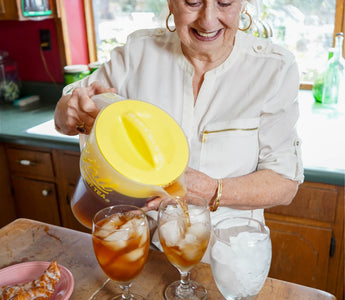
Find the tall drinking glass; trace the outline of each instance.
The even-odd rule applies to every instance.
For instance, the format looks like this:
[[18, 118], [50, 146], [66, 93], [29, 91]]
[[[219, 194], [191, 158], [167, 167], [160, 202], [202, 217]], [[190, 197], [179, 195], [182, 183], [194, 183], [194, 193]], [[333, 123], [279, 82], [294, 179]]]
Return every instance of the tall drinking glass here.
[[222, 294], [227, 300], [240, 299], [251, 299], [259, 293], [267, 277], [270, 268], [271, 258], [271, 246], [270, 233], [268, 227], [253, 218], [229, 217], [217, 223], [214, 228], [214, 233], [210, 241], [211, 251], [211, 265], [213, 276], [218, 288]]
[[207, 293], [206, 289], [200, 284], [194, 281], [190, 280], [190, 271], [202, 258], [208, 246], [211, 228], [210, 221], [210, 214], [208, 204], [206, 200], [195, 195], [187, 194], [181, 197], [163, 199], [160, 204], [158, 218], [158, 230], [160, 242], [166, 256], [172, 265], [178, 269], [181, 275], [181, 279], [170, 284], [165, 291], [165, 298], [169, 300], [172, 299], [206, 299]]
[[129, 205], [115, 205], [101, 210], [94, 216], [93, 221], [92, 236], [93, 248], [99, 264], [106, 275], [112, 280], [117, 282], [122, 290], [122, 294], [116, 296], [111, 300], [138, 299], [144, 299], [142, 296], [133, 294], [129, 290], [133, 279], [139, 275], [145, 264], [149, 250], [149, 229], [147, 220], [144, 212], [140, 208]]

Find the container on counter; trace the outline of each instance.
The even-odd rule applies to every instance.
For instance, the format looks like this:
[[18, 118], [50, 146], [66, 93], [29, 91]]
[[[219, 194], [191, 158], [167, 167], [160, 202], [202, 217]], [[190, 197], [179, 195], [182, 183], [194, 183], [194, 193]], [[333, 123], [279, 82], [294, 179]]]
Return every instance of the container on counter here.
[[16, 61], [10, 58], [8, 52], [4, 51], [0, 51], [0, 102], [12, 102], [17, 99], [20, 95], [20, 90], [21, 82], [18, 73], [17, 65]]
[[97, 61], [95, 62], [93, 62], [88, 65], [90, 69], [91, 73], [92, 73], [98, 69], [102, 64], [101, 62]]
[[[322, 103], [322, 98], [324, 82], [325, 72], [327, 71], [323, 70], [315, 80], [313, 84], [312, 90], [314, 98], [316, 102]], [[333, 56], [334, 52], [334, 48], [329, 48], [328, 53], [328, 62]]]
[[79, 64], [77, 65], [69, 65], [64, 67], [64, 81], [65, 85], [67, 85], [82, 79], [89, 75], [91, 73], [89, 68], [87, 65]]
[[342, 113], [345, 113], [345, 60], [343, 57], [343, 42], [344, 36], [342, 32], [336, 34], [335, 41], [334, 53], [332, 58], [328, 61], [327, 68], [325, 73], [323, 90], [322, 99], [322, 106], [333, 108]]

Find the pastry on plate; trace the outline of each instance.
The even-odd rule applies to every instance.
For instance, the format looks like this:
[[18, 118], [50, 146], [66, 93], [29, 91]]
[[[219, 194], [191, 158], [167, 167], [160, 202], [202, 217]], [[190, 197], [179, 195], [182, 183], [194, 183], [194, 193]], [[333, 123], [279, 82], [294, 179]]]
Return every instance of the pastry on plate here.
[[43, 273], [41, 276], [29, 282], [21, 283], [12, 285], [4, 286], [0, 288], [0, 300], [40, 300], [49, 299], [53, 294], [55, 290], [56, 285], [60, 279], [61, 276], [60, 269], [56, 261], [54, 260]]

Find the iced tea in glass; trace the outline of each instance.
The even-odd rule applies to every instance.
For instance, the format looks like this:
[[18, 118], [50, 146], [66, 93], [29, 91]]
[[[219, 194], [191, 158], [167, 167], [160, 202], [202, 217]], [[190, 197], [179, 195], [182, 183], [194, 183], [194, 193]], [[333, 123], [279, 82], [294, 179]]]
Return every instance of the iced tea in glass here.
[[95, 216], [93, 220], [92, 239], [94, 251], [99, 264], [106, 275], [111, 279], [119, 283], [124, 293], [112, 299], [143, 299], [141, 296], [130, 293], [129, 288], [133, 279], [139, 275], [145, 264], [149, 250], [149, 229], [145, 214], [140, 208], [129, 205], [115, 205], [104, 209], [98, 212]]
[[165, 299], [206, 299], [207, 293], [206, 289], [200, 284], [194, 281], [190, 280], [190, 271], [196, 264], [200, 262], [208, 246], [211, 228], [210, 219], [210, 213], [208, 203], [201, 197], [188, 193], [182, 197], [169, 197], [162, 200], [159, 207], [158, 224], [159, 239], [165, 254], [171, 264], [175, 266], [179, 271], [181, 275], [181, 280], [174, 282], [167, 287], [165, 291]]

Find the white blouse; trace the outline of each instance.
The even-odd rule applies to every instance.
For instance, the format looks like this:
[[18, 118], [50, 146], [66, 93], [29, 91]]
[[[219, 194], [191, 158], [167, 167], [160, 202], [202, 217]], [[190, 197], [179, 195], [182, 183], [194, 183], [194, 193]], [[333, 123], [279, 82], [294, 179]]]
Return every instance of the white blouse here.
[[[234, 48], [225, 62], [216, 68], [206, 73], [195, 104], [194, 99], [192, 81], [195, 70], [182, 53], [180, 42], [176, 33], [171, 33], [163, 29], [139, 30], [130, 35], [125, 45], [114, 49], [111, 54], [111, 60], [88, 77], [64, 88], [65, 94], [77, 86], [86, 86], [96, 80], [109, 87], [115, 87], [119, 95], [126, 98], [146, 101], [155, 105], [169, 113], [183, 129], [189, 142], [190, 150], [189, 166], [215, 178], [235, 177], [251, 173], [257, 170], [270, 169], [287, 178], [302, 183], [304, 178], [301, 157], [301, 144], [296, 131], [296, 123], [299, 116], [298, 97], [299, 81], [298, 68], [294, 57], [289, 51], [266, 40], [257, 38], [239, 31], [236, 36]], [[230, 214], [250, 216], [263, 220], [263, 210], [243, 211], [221, 207], [212, 214], [212, 224]]]

